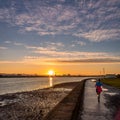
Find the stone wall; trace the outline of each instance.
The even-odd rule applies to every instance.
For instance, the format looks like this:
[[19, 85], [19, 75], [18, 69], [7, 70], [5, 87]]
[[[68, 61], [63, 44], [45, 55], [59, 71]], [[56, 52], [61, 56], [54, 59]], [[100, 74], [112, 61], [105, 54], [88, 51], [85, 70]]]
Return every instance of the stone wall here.
[[44, 119], [45, 120], [76, 120], [77, 118], [78, 112], [81, 108], [82, 110], [82, 104], [83, 98], [84, 88], [85, 80], [84, 80], [79, 83], [78, 84], [63, 100], [57, 105], [55, 106], [57, 107], [53, 108], [54, 109], [50, 111]]

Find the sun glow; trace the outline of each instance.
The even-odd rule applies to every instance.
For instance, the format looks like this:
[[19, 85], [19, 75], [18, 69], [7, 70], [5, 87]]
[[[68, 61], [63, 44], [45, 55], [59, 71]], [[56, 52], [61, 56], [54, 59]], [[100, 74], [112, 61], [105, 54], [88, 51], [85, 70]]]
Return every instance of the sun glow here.
[[52, 70], [49, 70], [48, 73], [49, 76], [54, 76], [55, 74], [56, 73]]

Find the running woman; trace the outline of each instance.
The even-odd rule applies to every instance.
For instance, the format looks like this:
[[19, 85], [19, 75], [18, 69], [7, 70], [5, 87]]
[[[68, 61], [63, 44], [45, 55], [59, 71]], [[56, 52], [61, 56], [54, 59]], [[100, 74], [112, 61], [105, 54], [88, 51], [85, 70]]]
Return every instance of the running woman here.
[[96, 83], [95, 88], [96, 86], [96, 92], [98, 96], [98, 102], [100, 102], [100, 95], [102, 91], [102, 84], [100, 80], [100, 78]]

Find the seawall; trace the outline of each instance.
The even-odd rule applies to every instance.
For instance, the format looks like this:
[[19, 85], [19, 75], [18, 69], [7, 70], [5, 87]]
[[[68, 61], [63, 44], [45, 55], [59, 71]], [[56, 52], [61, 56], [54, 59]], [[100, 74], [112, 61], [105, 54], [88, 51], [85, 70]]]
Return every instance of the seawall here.
[[56, 107], [51, 110], [44, 119], [45, 120], [76, 120], [78, 113], [79, 109], [82, 109], [82, 105], [83, 99], [84, 88], [85, 82], [87, 80], [84, 80], [79, 83], [78, 84], [63, 100], [57, 105], [56, 106]]

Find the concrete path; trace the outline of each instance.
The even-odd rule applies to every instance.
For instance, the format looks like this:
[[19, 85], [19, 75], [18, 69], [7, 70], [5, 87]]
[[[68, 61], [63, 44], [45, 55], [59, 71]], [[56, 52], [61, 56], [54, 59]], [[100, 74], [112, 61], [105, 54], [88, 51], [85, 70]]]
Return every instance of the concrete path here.
[[[80, 119], [85, 120], [113, 120], [110, 109], [109, 109], [105, 106], [106, 100], [104, 96], [105, 92], [105, 90], [104, 88], [104, 92], [102, 92], [100, 100], [100, 103], [98, 103], [97, 97], [95, 89], [95, 82], [91, 81], [93, 80], [88, 80], [87, 82], [86, 80], [85, 89], [84, 98], [83, 107], [82, 116], [80, 111], [79, 114], [79, 115], [77, 120], [82, 120]], [[107, 90], [106, 91], [107, 93]]]

